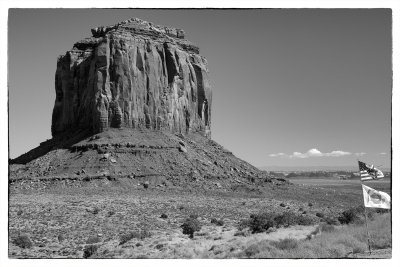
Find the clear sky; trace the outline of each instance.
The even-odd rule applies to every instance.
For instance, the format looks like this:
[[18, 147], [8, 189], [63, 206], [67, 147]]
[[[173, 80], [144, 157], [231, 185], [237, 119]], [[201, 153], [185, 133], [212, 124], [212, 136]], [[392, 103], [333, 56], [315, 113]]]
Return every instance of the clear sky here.
[[90, 29], [100, 25], [110, 25], [132, 17], [138, 17], [155, 23], [185, 29], [187, 39], [200, 46], [200, 53], [208, 59], [213, 96], [212, 117], [212, 138], [241, 158], [257, 166], [315, 166], [356, 165], [356, 158], [377, 165], [390, 166], [391, 128], [392, 60], [391, 9], [274, 9], [252, 10], [166, 10], [36, 9], [10, 9], [9, 14], [8, 36], [9, 40], [8, 52], [9, 118], [9, 132], [10, 158], [17, 157], [50, 138], [51, 115], [55, 97], [54, 80], [57, 56], [63, 54], [72, 47], [75, 42], [91, 35]]

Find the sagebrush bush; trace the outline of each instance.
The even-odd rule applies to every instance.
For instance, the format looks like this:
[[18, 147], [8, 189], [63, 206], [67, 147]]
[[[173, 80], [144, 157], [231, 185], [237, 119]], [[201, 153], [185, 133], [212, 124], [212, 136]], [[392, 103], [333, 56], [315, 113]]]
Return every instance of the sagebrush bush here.
[[251, 214], [249, 219], [242, 220], [239, 224], [238, 230], [242, 230], [247, 227], [254, 233], [258, 233], [265, 232], [269, 229], [273, 227], [277, 228], [282, 227], [286, 227], [294, 225], [311, 225], [315, 223], [311, 217], [302, 215], [298, 215], [291, 211], [286, 211], [286, 212], [279, 214], [267, 212], [256, 214]]
[[33, 245], [32, 241], [30, 240], [29, 236], [25, 235], [18, 235], [13, 241], [14, 244], [20, 247], [25, 249], [26, 248], [31, 248]]
[[246, 221], [248, 223], [247, 227], [248, 226], [252, 232], [253, 233], [259, 233], [267, 231], [270, 227], [274, 227], [275, 225], [274, 219], [277, 215], [273, 213], [270, 213], [266, 212], [264, 213], [254, 214], [250, 215], [250, 220]]
[[190, 238], [193, 238], [194, 232], [200, 231], [201, 229], [201, 225], [199, 221], [195, 218], [190, 217], [185, 220], [185, 221], [181, 226], [181, 227], [183, 230], [183, 234], [189, 235]]
[[364, 207], [363, 206], [359, 206], [357, 207], [353, 207], [342, 212], [342, 214], [338, 217], [338, 221], [342, 224], [358, 223], [362, 223], [363, 221], [362, 215], [364, 211]]
[[296, 223], [299, 225], [304, 225], [304, 226], [308, 225], [312, 225], [316, 222], [312, 219], [313, 218], [308, 216], [302, 215], [297, 215], [296, 219]]
[[88, 258], [90, 257], [97, 252], [98, 246], [96, 245], [89, 245], [85, 247], [84, 251], [83, 258]]

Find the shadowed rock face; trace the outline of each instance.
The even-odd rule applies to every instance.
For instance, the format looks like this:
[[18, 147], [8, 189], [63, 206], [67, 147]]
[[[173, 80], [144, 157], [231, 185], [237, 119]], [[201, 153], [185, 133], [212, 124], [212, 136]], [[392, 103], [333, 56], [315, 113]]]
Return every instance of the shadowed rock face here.
[[137, 19], [131, 19], [111, 26], [92, 29], [92, 36], [76, 43], [71, 51], [58, 58], [55, 80], [56, 98], [52, 118], [52, 135], [57, 136], [71, 129], [87, 129], [95, 133], [102, 132], [110, 128], [144, 128], [162, 130], [181, 133], [200, 132], [210, 138], [210, 130], [212, 94], [208, 79], [207, 61], [200, 55], [197, 47], [185, 39], [183, 30], [159, 26]]

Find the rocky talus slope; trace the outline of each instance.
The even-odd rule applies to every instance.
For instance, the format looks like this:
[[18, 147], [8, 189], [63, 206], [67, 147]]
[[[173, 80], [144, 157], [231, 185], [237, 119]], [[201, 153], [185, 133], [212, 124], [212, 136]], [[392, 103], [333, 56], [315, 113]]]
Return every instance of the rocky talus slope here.
[[268, 178], [267, 174], [244, 161], [237, 158], [230, 152], [212, 140], [198, 134], [174, 134], [167, 131], [157, 131], [146, 129], [137, 130], [133, 131], [129, 129], [110, 129], [104, 132], [91, 136], [67, 147], [54, 149], [42, 156], [34, 159], [25, 164], [10, 164], [10, 181], [11, 185], [23, 182], [29, 187], [39, 187], [52, 180], [61, 181], [69, 185], [76, 182], [101, 181], [106, 182], [113, 181], [123, 181], [134, 186], [169, 187], [173, 186], [184, 187], [198, 186], [207, 189], [224, 189], [236, 191], [238, 190], [256, 188], [255, 183], [268, 184], [279, 184], [285, 181]]

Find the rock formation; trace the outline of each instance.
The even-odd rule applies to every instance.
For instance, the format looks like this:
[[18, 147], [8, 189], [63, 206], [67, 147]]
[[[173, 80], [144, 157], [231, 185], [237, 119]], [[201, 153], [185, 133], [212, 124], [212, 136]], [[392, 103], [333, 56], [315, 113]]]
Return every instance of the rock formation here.
[[160, 26], [135, 18], [110, 26], [91, 29], [93, 36], [75, 43], [72, 49], [58, 59], [55, 80], [56, 98], [52, 118], [52, 134], [54, 138], [70, 129], [87, 129], [94, 133], [98, 133], [110, 128], [142, 128], [164, 130], [185, 134], [191, 132], [199, 132], [210, 138], [210, 128], [212, 95], [208, 77], [207, 61], [199, 53], [199, 48], [184, 39], [185, 35], [184, 30]]
[[70, 186], [82, 186], [87, 182], [105, 184], [116, 181], [116, 185], [131, 187], [145, 186], [195, 188], [209, 190], [257, 191], [258, 185], [269, 187], [283, 182], [272, 179], [264, 172], [235, 156], [210, 138], [211, 105], [212, 101], [206, 60], [199, 55], [199, 49], [185, 39], [183, 30], [158, 26], [138, 19], [131, 19], [113, 26], [92, 29], [93, 36], [76, 43], [72, 49], [58, 59], [55, 81], [56, 97], [52, 120], [52, 138], [10, 162], [9, 183], [14, 186], [31, 186], [44, 189], [55, 182]]

